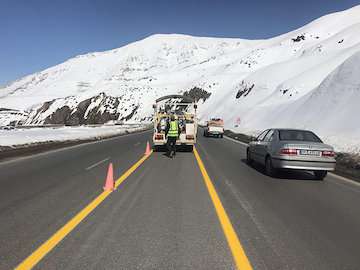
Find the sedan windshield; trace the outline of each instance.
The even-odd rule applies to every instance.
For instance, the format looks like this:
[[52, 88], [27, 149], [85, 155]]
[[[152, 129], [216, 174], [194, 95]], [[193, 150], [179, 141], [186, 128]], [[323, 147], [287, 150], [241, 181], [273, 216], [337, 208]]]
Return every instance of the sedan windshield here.
[[316, 136], [313, 132], [308, 131], [296, 130], [280, 130], [279, 132], [279, 136], [280, 140], [293, 141], [298, 141], [317, 142], [322, 142], [320, 138]]

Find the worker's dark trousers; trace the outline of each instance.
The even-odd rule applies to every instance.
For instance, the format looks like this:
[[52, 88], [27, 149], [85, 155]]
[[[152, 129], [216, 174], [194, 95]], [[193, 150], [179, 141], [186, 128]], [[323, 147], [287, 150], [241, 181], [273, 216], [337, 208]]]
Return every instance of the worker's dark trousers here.
[[174, 156], [176, 153], [176, 143], [177, 137], [168, 137], [167, 140], [167, 148], [168, 150], [167, 155], [169, 156], [173, 153]]

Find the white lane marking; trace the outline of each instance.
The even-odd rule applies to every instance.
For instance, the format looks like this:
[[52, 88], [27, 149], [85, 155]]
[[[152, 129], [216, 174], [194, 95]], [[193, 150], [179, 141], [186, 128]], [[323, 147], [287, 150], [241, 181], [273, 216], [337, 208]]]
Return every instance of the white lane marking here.
[[89, 170], [107, 161], [111, 158], [109, 157], [107, 158], [102, 160], [86, 168], [86, 170]]
[[[357, 187], [360, 187], [360, 182], [358, 182], [354, 180], [343, 177], [333, 173], [329, 173], [329, 177], [330, 176], [334, 178], [339, 181], [342, 181]], [[240, 144], [244, 146], [248, 146], [248, 144], [234, 139], [227, 136], [224, 136], [227, 140]]]
[[332, 184], [339, 186], [339, 187], [347, 189], [352, 191], [353, 192], [360, 193], [360, 189], [355, 185], [352, 184], [354, 183], [350, 183], [336, 179], [335, 179], [330, 176], [331, 177], [325, 178], [327, 182], [330, 182]]
[[140, 142], [138, 142], [133, 145], [136, 146], [140, 145]]
[[343, 181], [347, 183], [355, 186], [360, 187], [360, 182], [357, 182], [354, 180], [349, 179], [339, 175], [333, 173], [329, 173], [330, 176], [338, 180]]
[[229, 137], [225, 135], [224, 134], [224, 138], [233, 142], [240, 144], [244, 146], [248, 146], [248, 144], [234, 139]]

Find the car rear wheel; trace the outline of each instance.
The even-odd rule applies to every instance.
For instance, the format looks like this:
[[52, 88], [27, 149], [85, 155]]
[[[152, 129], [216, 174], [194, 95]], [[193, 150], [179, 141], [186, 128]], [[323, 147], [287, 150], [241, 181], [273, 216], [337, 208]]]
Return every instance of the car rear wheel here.
[[327, 175], [327, 171], [314, 171], [314, 173], [315, 179], [319, 180], [323, 180], [326, 176]]
[[265, 165], [265, 169], [266, 175], [270, 176], [271, 177], [275, 176], [276, 174], [276, 170], [273, 166], [272, 164], [272, 160], [270, 156], [266, 157]]

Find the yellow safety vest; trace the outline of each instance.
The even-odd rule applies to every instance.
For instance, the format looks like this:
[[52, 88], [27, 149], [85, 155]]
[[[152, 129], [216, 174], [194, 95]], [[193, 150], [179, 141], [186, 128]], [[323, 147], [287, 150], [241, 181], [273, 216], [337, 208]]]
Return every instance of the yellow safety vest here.
[[178, 135], [178, 125], [177, 121], [172, 121], [170, 122], [170, 126], [167, 136], [170, 137], [178, 137], [179, 133]]

